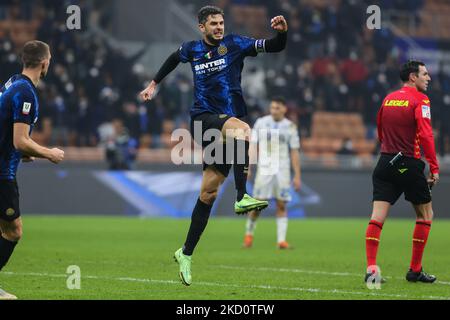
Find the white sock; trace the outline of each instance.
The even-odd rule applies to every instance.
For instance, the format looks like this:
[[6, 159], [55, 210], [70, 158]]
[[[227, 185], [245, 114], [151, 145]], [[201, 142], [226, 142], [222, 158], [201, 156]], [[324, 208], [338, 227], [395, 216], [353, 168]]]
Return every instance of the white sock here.
[[288, 225], [288, 218], [286, 217], [278, 217], [276, 218], [277, 224], [277, 242], [279, 243], [285, 241], [286, 241], [286, 237]]
[[254, 231], [256, 227], [256, 219], [254, 220], [250, 218], [247, 219], [246, 228], [246, 235], [254, 235]]

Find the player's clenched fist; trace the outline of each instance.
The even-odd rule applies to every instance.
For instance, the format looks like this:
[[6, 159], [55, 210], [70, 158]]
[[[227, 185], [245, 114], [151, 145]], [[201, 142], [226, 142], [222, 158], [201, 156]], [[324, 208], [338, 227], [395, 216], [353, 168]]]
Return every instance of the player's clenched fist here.
[[143, 101], [147, 101], [152, 99], [155, 93], [157, 86], [156, 82], [152, 81], [147, 88], [140, 93], [140, 97]]
[[52, 148], [50, 151], [50, 155], [48, 159], [50, 161], [55, 164], [57, 164], [63, 160], [64, 158], [64, 151], [57, 148]]
[[287, 21], [285, 20], [284, 16], [280, 16], [282, 15], [278, 16], [277, 16], [271, 19], [271, 27], [278, 32], [286, 32], [288, 29]]

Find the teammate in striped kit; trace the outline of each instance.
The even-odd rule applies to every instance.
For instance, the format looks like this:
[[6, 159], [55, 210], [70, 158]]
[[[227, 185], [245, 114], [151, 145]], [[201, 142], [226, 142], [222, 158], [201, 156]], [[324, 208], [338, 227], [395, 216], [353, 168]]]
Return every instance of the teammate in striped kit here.
[[[21, 161], [28, 162], [33, 161], [35, 157], [46, 159], [56, 164], [62, 161], [64, 157], [64, 151], [56, 148], [49, 149], [34, 142], [30, 136], [34, 126], [38, 120], [39, 112], [39, 102], [36, 87], [40, 80], [46, 76], [50, 64], [51, 56], [49, 45], [40, 41], [30, 41], [25, 44], [22, 53], [23, 72], [12, 76], [0, 90], [0, 271], [7, 264], [15, 248], [22, 236], [22, 222], [19, 201], [19, 191], [16, 179], [16, 174]], [[17, 299], [14, 295], [0, 289], [0, 300]]]

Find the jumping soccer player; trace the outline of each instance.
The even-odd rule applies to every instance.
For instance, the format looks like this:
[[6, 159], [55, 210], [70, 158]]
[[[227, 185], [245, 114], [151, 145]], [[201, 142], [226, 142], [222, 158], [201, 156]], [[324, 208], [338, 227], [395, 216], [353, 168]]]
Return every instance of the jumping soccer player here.
[[[62, 161], [64, 157], [64, 151], [56, 148], [50, 149], [40, 146], [29, 137], [38, 118], [39, 106], [36, 87], [42, 77], [46, 76], [50, 63], [51, 56], [49, 46], [41, 41], [31, 41], [25, 44], [22, 53], [23, 72], [10, 78], [0, 90], [0, 232], [0, 270], [6, 265], [15, 247], [22, 236], [22, 223], [19, 205], [19, 194], [16, 179], [16, 173], [21, 160], [27, 162], [33, 161], [35, 157], [47, 159], [56, 164]], [[17, 299], [15, 296], [0, 289], [0, 300], [8, 300]]]
[[[279, 249], [287, 249], [291, 248], [286, 239], [288, 224], [288, 219], [286, 207], [286, 203], [291, 201], [290, 189], [291, 183], [291, 162], [294, 173], [293, 185], [296, 191], [300, 191], [301, 181], [300, 158], [299, 154], [300, 142], [296, 125], [291, 121], [285, 117], [287, 109], [284, 99], [276, 97], [272, 99], [270, 107], [270, 115], [257, 119], [253, 128], [250, 149], [250, 158], [254, 155], [259, 154], [258, 159], [256, 175], [253, 193], [255, 198], [267, 200], [276, 199], [277, 245]], [[260, 211], [254, 210], [249, 213], [246, 225], [246, 233], [244, 239], [244, 247], [248, 248], [252, 247], [257, 218], [259, 217]], [[272, 163], [271, 157], [277, 156], [276, 161], [280, 170], [271, 170]], [[251, 177], [251, 165], [248, 176]], [[264, 144], [260, 143], [264, 139]], [[265, 152], [258, 152], [258, 146], [260, 151]], [[267, 150], [260, 150], [264, 148]]]
[[[194, 77], [195, 101], [190, 113], [191, 117], [191, 133], [195, 140], [194, 130], [196, 123], [201, 125], [201, 137], [209, 129], [215, 129], [220, 131], [225, 139], [234, 139], [234, 175], [237, 192], [237, 198], [234, 211], [238, 214], [243, 214], [257, 208], [262, 209], [268, 206], [268, 202], [256, 200], [247, 194], [246, 189], [250, 127], [243, 119], [247, 114], [247, 107], [244, 101], [241, 86], [241, 75], [244, 60], [248, 55], [253, 57], [262, 52], [281, 52], [286, 46], [288, 25], [283, 16], [274, 17], [271, 21], [271, 27], [278, 32], [275, 38], [267, 40], [258, 40], [232, 34], [224, 36], [224, 14], [221, 8], [206, 6], [199, 11], [198, 18], [199, 28], [203, 35], [202, 40], [183, 43], [181, 47], [168, 58], [147, 88], [141, 92], [141, 97], [145, 100], [152, 99], [158, 84], [181, 62], [191, 64]], [[229, 173], [231, 164], [220, 161], [210, 165], [204, 164], [202, 185], [199, 198], [193, 212], [190, 228], [183, 248], [176, 251], [175, 258], [179, 264], [180, 270], [179, 274], [183, 284], [190, 285], [192, 281], [191, 272], [191, 256], [207, 224], [212, 206], [215, 200], [219, 188]], [[203, 140], [197, 142], [205, 148], [211, 143]], [[237, 150], [243, 150], [245, 154], [239, 156]], [[237, 162], [237, 158], [245, 159]]]
[[[381, 155], [373, 174], [373, 211], [366, 233], [366, 252], [368, 269], [365, 278], [366, 282], [371, 278], [373, 282], [376, 278], [370, 276], [375, 273], [379, 280], [384, 281], [379, 274], [376, 259], [381, 231], [389, 210], [404, 192], [406, 200], [412, 203], [417, 217], [416, 224], [413, 235], [413, 242], [412, 257], [409, 270], [406, 275], [406, 281], [432, 283], [437, 278], [424, 272], [422, 266], [422, 258], [430, 230], [433, 217], [431, 197], [431, 188], [439, 181], [439, 167], [437, 162], [431, 121], [430, 100], [424, 93], [427, 89], [431, 78], [424, 64], [418, 61], [409, 61], [401, 67], [400, 77], [404, 84], [402, 88], [386, 96], [377, 115], [378, 134], [381, 145]], [[421, 148], [430, 167], [430, 172], [428, 180], [424, 174], [425, 163], [421, 159]]]

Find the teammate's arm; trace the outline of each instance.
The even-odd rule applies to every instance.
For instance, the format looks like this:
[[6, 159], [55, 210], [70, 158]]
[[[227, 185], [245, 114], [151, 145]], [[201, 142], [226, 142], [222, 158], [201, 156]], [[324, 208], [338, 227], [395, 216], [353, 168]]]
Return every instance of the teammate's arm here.
[[294, 177], [293, 181], [294, 187], [296, 191], [299, 191], [301, 187], [301, 171], [300, 154], [299, 149], [291, 149], [290, 153], [292, 166], [294, 173]]
[[297, 126], [294, 124], [292, 124], [289, 129], [290, 133], [289, 145], [290, 149], [290, 153], [291, 163], [294, 173], [294, 177], [293, 182], [295, 190], [299, 191], [301, 187], [301, 175], [300, 152], [300, 138], [298, 132]]
[[430, 176], [429, 180], [428, 180], [430, 184], [436, 184], [439, 178], [439, 166], [437, 161], [435, 148], [434, 137], [432, 128], [431, 119], [430, 106], [426, 105], [418, 105], [415, 110], [415, 116], [418, 133], [421, 146], [424, 152], [425, 157], [430, 166]]
[[140, 93], [141, 98], [145, 101], [152, 99], [155, 93], [158, 84], [171, 72], [176, 68], [181, 61], [179, 55], [179, 51], [177, 50], [169, 56], [160, 69], [152, 81], [147, 88]]
[[24, 154], [25, 158], [30, 158], [35, 157], [47, 159], [52, 162], [56, 164], [62, 161], [64, 157], [64, 151], [57, 148], [50, 149], [42, 146], [33, 141], [29, 135], [30, 129], [30, 125], [23, 123], [17, 122], [14, 124], [13, 135], [13, 139], [14, 147], [22, 153]]

